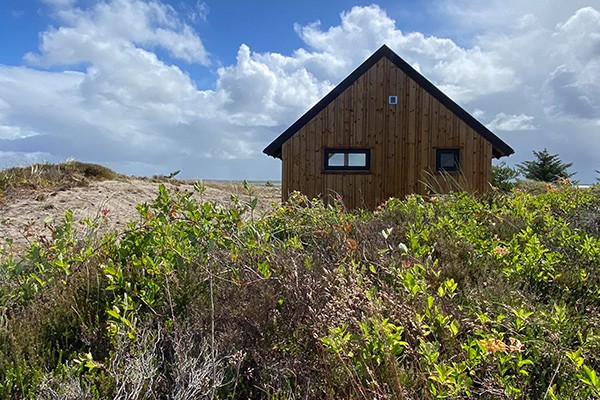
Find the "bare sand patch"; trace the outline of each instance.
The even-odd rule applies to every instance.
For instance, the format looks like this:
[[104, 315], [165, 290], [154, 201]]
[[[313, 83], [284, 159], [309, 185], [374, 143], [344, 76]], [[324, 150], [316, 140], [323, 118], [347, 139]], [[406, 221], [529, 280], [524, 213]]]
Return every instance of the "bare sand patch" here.
[[[0, 205], [0, 239], [3, 243], [5, 238], [13, 238], [15, 248], [23, 248], [31, 239], [48, 233], [46, 222], [60, 223], [68, 209], [73, 211], [75, 226], [85, 228], [84, 220], [97, 218], [102, 213], [107, 213], [103, 227], [106, 231], [124, 228], [128, 221], [138, 218], [136, 207], [139, 203], [150, 202], [157, 196], [160, 183], [144, 179], [129, 177], [116, 180], [94, 181], [83, 187], [76, 187], [60, 190], [20, 190], [7, 196]], [[232, 194], [242, 201], [248, 201], [250, 197], [247, 191], [239, 184], [210, 181], [204, 181], [206, 189], [202, 195], [202, 201], [213, 201], [230, 206]], [[260, 214], [271, 208], [273, 203], [278, 203], [281, 198], [280, 186], [251, 186], [252, 195], [258, 198], [257, 213]], [[175, 181], [173, 183], [163, 182], [166, 187], [182, 191], [194, 191], [193, 182]]]

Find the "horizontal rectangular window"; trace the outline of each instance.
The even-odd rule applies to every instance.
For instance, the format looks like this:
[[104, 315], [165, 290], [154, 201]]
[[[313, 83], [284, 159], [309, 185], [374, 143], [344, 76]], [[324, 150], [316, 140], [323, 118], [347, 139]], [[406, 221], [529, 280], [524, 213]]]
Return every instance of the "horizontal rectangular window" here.
[[455, 172], [460, 171], [460, 154], [459, 149], [436, 149], [436, 171]]
[[344, 149], [324, 149], [324, 170], [329, 171], [370, 171], [370, 149], [350, 149], [346, 148]]

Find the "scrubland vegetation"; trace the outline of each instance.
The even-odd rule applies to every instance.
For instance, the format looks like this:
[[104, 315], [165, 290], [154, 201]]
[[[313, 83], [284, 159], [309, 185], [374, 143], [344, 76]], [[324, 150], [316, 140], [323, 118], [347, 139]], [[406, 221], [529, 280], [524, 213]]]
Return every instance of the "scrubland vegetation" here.
[[120, 231], [100, 236], [98, 228], [111, 214], [86, 221], [86, 229], [76, 229], [70, 212], [61, 223], [47, 225], [48, 235], [34, 238], [26, 252], [12, 253], [9, 238], [0, 251], [0, 398], [68, 399], [93, 398], [338, 399], [406, 398], [575, 399], [600, 397], [600, 188], [579, 189], [565, 181], [507, 193], [496, 192], [480, 197], [460, 193], [389, 200], [374, 212], [345, 210], [341, 203], [329, 205], [297, 195], [260, 217], [254, 214], [256, 199], [247, 198], [230, 207], [198, 200], [189, 193], [161, 189], [153, 203], [138, 205], [139, 216]]
[[91, 181], [95, 181], [116, 179], [120, 177], [119, 175], [110, 169], [101, 165], [76, 161], [70, 161], [60, 164], [33, 164], [27, 167], [14, 167], [0, 170], [0, 202], [9, 194], [15, 191], [22, 190], [58, 189], [63, 190], [68, 188], [85, 186]]

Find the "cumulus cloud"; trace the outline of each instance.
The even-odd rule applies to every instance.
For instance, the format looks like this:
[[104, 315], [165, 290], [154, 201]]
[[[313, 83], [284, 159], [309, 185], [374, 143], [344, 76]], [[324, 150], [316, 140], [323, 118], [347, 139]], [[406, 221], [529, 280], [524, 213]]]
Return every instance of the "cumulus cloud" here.
[[425, 35], [419, 32], [404, 33], [396, 27], [396, 22], [391, 18], [377, 4], [366, 7], [353, 7], [350, 11], [341, 14], [341, 24], [323, 31], [318, 23], [296, 28], [301, 37], [314, 51], [311, 53], [306, 51], [298, 52], [296, 56], [314, 67], [328, 79], [337, 78], [346, 74], [380, 46], [385, 43], [439, 86], [442, 90], [455, 99], [462, 102], [468, 102], [484, 94], [507, 91], [520, 83], [514, 72], [508, 64], [499, 63], [499, 57], [496, 53], [485, 51], [478, 47], [466, 48], [460, 47], [451, 39]]
[[580, 82], [580, 74], [564, 65], [559, 65], [548, 77], [544, 86], [546, 98], [545, 102], [548, 106], [545, 111], [552, 116], [563, 116], [588, 119], [595, 119], [600, 118], [600, 86], [592, 83], [586, 83]]
[[[17, 152], [38, 152], [49, 153], [59, 158], [74, 155], [81, 158], [114, 161], [121, 159], [142, 160], [180, 151], [182, 138], [173, 137], [169, 128], [178, 125], [191, 126], [196, 119], [214, 111], [211, 100], [215, 97], [215, 93], [198, 91], [189, 76], [182, 69], [159, 58], [155, 49], [164, 49], [172, 57], [208, 65], [208, 56], [199, 37], [186, 25], [180, 22], [174, 9], [158, 2], [143, 2], [135, 0], [116, 0], [97, 4], [90, 9], [60, 8], [56, 10], [61, 27], [50, 28], [41, 35], [40, 53], [28, 53], [25, 58], [31, 65], [56, 69], [65, 66], [59, 73], [23, 67], [0, 67], [0, 104], [5, 104], [1, 113], [2, 139], [12, 139], [3, 143], [2, 148]], [[86, 66], [80, 73], [68, 69], [80, 65]], [[211, 131], [203, 138], [208, 144]]]
[[528, 131], [537, 129], [534, 123], [535, 117], [522, 114], [518, 115], [508, 115], [504, 113], [498, 113], [491, 122], [487, 125], [490, 130], [495, 131]]
[[563, 51], [572, 51], [576, 56], [574, 62], [585, 64], [592, 60], [597, 60], [600, 54], [600, 12], [592, 7], [585, 7], [578, 10], [563, 23], [559, 23], [556, 27], [556, 32], [553, 37], [559, 41], [559, 46], [563, 47]]
[[[387, 44], [453, 99], [476, 110], [473, 114], [484, 121], [486, 115], [494, 116], [488, 124], [490, 129], [507, 132], [505, 140], [527, 157], [542, 131], [549, 132], [543, 143], [562, 141], [546, 116], [585, 120], [597, 128], [599, 117], [599, 13], [593, 7], [568, 9], [560, 19], [546, 13], [541, 1], [522, 2], [511, 0], [506, 12], [499, 11], [504, 2], [492, 0], [488, 9], [471, 0], [447, 0], [442, 8], [445, 18], [470, 10], [481, 19], [472, 22], [480, 31], [470, 44], [419, 32], [404, 32], [380, 6], [355, 7], [340, 14], [340, 23], [324, 29], [318, 22], [293, 27], [305, 45], [289, 54], [253, 52], [248, 45], [240, 44], [235, 63], [217, 68], [199, 35], [185, 21], [199, 22], [207, 18], [209, 9], [202, 1], [181, 11], [158, 0], [107, 0], [85, 7], [71, 0], [45, 0], [52, 5], [57, 24], [41, 33], [39, 50], [25, 55], [28, 66], [0, 68], [0, 160], [10, 157], [72, 157], [107, 163], [131, 173], [151, 174], [180, 169], [192, 176], [223, 178], [277, 178], [280, 164], [261, 154], [262, 148], [338, 83], [378, 47]], [[208, 90], [200, 90], [186, 69], [193, 64], [216, 78]], [[587, 148], [577, 157], [590, 165], [598, 160]], [[584, 125], [577, 125], [588, 140], [597, 140]], [[525, 139], [510, 134], [519, 131], [532, 131]]]
[[494, 23], [489, 22], [487, 32], [477, 36], [476, 46], [487, 49], [497, 57], [495, 64], [510, 65], [519, 84], [512, 88], [528, 103], [537, 105], [550, 117], [585, 119], [599, 118], [600, 92], [600, 11], [592, 7], [581, 7], [582, 1], [550, 3], [534, 0], [517, 4], [512, 0], [506, 2], [492, 1], [484, 7], [469, 0], [446, 1], [455, 6], [453, 11], [459, 20], [471, 21], [475, 24], [481, 23], [481, 19], [471, 20], [467, 17], [475, 15], [484, 19], [494, 17]]
[[551, 115], [590, 119], [600, 119], [600, 11], [590, 7], [586, 7], [579, 10], [563, 23], [559, 23], [556, 27], [553, 36], [555, 43], [555, 57], [561, 56], [562, 63], [549, 73], [544, 84], [546, 111]]
[[329, 83], [319, 81], [299, 63], [292, 68], [288, 68], [289, 58], [277, 54], [261, 55], [252, 55], [248, 46], [242, 45], [238, 52], [236, 65], [218, 69], [218, 82], [217, 91], [222, 92], [226, 97], [225, 109], [232, 114], [232, 119], [240, 123], [246, 123], [250, 125], [274, 126], [280, 124], [287, 119], [291, 111], [299, 113], [312, 105], [332, 87]]
[[476, 31], [480, 35], [484, 36], [510, 33], [514, 30], [529, 30], [532, 24], [551, 27], [564, 21], [565, 16], [571, 16], [578, 10], [590, 5], [589, 0], [572, 0], [568, 1], [556, 0], [490, 0], [483, 2], [479, 0], [441, 0], [438, 4], [439, 9], [444, 15], [451, 27], [460, 27], [461, 32]]
[[584, 0], [563, 1], [533, 0], [525, 2], [518, 0], [493, 0], [483, 3], [473, 0], [445, 0], [440, 7], [450, 16], [449, 20], [453, 27], [462, 32], [471, 32], [473, 45], [496, 56], [495, 65], [510, 66], [519, 84], [512, 87], [509, 91], [495, 95], [482, 95], [476, 102], [476, 107], [497, 116], [487, 125], [499, 129], [506, 121], [498, 115], [513, 116], [525, 115], [534, 117], [532, 129], [528, 135], [518, 135], [516, 131], [506, 130], [502, 137], [517, 151], [508, 161], [514, 163], [529, 159], [532, 150], [538, 150], [545, 147], [575, 161], [574, 169], [579, 170], [578, 177], [587, 183], [594, 182], [593, 171], [600, 163], [600, 156], [596, 149], [600, 147], [600, 136], [597, 129], [600, 123], [600, 10]]
[[140, 49], [140, 47], [165, 49], [174, 57], [190, 62], [208, 64], [208, 55], [199, 37], [188, 25], [181, 23], [175, 10], [171, 7], [155, 1], [127, 0], [113, 0], [109, 2], [101, 2], [89, 9], [70, 8], [58, 10], [56, 14], [62, 25], [58, 28], [50, 28], [41, 35], [40, 54], [29, 53], [24, 57], [30, 63], [43, 66], [60, 65], [74, 65], [80, 63], [96, 63], [108, 60], [119, 52], [129, 53]]

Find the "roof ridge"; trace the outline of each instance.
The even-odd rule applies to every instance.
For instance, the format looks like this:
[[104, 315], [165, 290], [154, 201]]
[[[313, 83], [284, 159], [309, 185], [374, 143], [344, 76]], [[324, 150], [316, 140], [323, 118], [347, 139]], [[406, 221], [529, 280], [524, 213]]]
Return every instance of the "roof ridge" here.
[[444, 93], [391, 49], [384, 43], [383, 45], [304, 114], [289, 127], [263, 150], [264, 153], [276, 158], [281, 158], [281, 146], [302, 127], [334, 100], [382, 58], [386, 57], [413, 80], [483, 137], [492, 144], [494, 158], [498, 158], [515, 153], [513, 149]]

